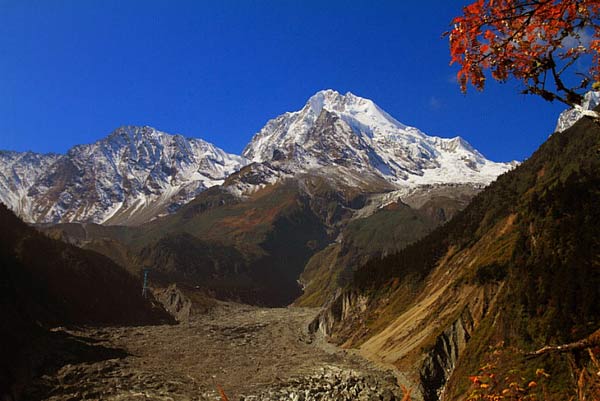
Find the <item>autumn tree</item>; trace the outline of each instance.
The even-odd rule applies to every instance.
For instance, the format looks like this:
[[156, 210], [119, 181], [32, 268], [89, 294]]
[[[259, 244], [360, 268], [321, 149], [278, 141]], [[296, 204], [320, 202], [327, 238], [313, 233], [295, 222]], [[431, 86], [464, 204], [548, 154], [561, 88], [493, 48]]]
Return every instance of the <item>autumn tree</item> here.
[[[451, 63], [460, 65], [457, 77], [462, 91], [466, 92], [468, 83], [479, 90], [483, 90], [486, 80], [485, 70], [489, 71], [494, 79], [505, 83], [510, 77], [522, 82], [522, 93], [538, 95], [549, 101], [559, 101], [580, 110], [584, 94], [591, 89], [600, 90], [600, 0], [478, 0], [463, 8], [463, 15], [454, 18], [452, 29], [446, 33], [450, 41]], [[587, 114], [598, 118], [598, 114], [591, 112]]]

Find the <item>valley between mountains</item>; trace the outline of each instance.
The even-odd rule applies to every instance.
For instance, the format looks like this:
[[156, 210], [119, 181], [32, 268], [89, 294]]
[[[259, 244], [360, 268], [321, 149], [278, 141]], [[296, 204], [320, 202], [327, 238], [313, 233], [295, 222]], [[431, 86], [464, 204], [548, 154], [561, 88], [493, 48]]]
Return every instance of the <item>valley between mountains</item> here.
[[392, 371], [375, 367], [364, 359], [330, 345], [308, 332], [308, 325], [318, 311], [304, 308], [261, 308], [238, 304], [219, 302], [208, 312], [190, 316], [185, 322], [177, 325], [141, 326], [137, 327], [56, 329], [53, 334], [77, 339], [79, 347], [86, 347], [90, 356], [86, 359], [76, 356], [76, 347], [66, 348], [75, 355], [64, 355], [63, 344], [58, 344], [53, 363], [56, 367], [41, 377], [25, 396], [29, 399], [63, 400], [69, 399], [136, 400], [220, 400], [219, 385], [223, 388], [230, 400], [302, 400], [401, 399], [402, 392]]
[[[491, 162], [463, 139], [433, 137], [397, 121], [371, 100], [326, 89], [313, 95], [300, 110], [275, 117], [256, 133], [241, 155], [232, 155], [202, 140], [164, 133], [150, 127], [123, 126], [94, 144], [75, 146], [63, 155], [0, 151], [0, 231], [1, 305], [3, 310], [0, 396], [8, 400], [218, 400], [223, 398], [249, 400], [464, 400], [474, 389], [468, 378], [480, 374], [481, 366], [492, 366], [499, 377], [515, 369], [528, 380], [541, 370], [551, 379], [532, 391], [552, 400], [569, 399], [577, 385], [574, 372], [588, 372], [594, 356], [553, 354], [527, 359], [524, 354], [547, 345], [565, 344], [585, 338], [600, 328], [598, 215], [600, 130], [593, 121], [570, 113], [562, 114], [556, 132], [525, 162]], [[596, 107], [597, 95], [588, 95], [587, 108]], [[147, 294], [142, 296], [143, 275], [149, 277]]]

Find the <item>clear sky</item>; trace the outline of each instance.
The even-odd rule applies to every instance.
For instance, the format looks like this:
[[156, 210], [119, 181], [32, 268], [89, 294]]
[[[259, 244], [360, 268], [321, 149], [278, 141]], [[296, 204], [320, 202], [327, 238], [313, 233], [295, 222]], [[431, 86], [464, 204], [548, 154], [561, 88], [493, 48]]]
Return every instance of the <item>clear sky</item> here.
[[468, 0], [396, 1], [275, 0], [265, 1], [235, 0], [185, 1], [173, 0], [0, 0], [0, 149], [63, 153], [73, 145], [94, 142], [121, 125], [149, 125], [166, 132], [202, 138], [236, 154], [268, 120], [286, 111], [299, 110], [316, 91], [329, 88], [369, 98], [404, 124], [415, 126], [431, 136], [462, 136], [487, 157], [497, 161], [521, 160], [527, 157], [548, 137], [563, 106], [519, 94], [516, 81], [500, 85], [491, 82], [483, 93], [461, 94], [454, 78], [456, 67], [450, 67], [447, 39], [440, 37]]

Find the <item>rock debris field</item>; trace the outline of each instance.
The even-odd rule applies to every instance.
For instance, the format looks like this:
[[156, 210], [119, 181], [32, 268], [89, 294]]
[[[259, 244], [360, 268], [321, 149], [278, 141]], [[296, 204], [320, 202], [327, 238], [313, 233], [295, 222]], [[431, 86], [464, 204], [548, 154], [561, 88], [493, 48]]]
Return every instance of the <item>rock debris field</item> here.
[[228, 400], [295, 400], [402, 400], [402, 392], [393, 374], [376, 368], [360, 357], [335, 347], [309, 334], [307, 327], [318, 311], [305, 308], [263, 308], [221, 302], [209, 312], [192, 316], [188, 322], [174, 325], [131, 327], [73, 328], [55, 328], [54, 335], [61, 340], [52, 341], [51, 368], [47, 367], [41, 376], [35, 380], [25, 399], [58, 401], [63, 400], [223, 400], [219, 387], [223, 389]]

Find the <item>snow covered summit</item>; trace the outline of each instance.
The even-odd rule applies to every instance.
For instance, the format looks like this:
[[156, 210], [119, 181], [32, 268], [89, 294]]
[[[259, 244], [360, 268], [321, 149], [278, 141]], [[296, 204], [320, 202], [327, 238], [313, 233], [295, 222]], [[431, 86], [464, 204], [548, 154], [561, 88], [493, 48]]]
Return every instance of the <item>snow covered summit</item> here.
[[356, 171], [378, 175], [387, 181], [400, 187], [444, 183], [463, 183], [488, 184], [500, 174], [514, 167], [514, 163], [496, 163], [487, 159], [460, 137], [446, 138], [428, 136], [416, 128], [402, 124], [380, 108], [371, 100], [359, 97], [349, 92], [344, 95], [332, 90], [323, 90], [312, 96], [300, 111], [285, 113], [269, 121], [244, 149], [243, 156], [255, 162], [281, 161], [296, 171], [317, 171], [321, 168], [333, 165], [338, 165]]

